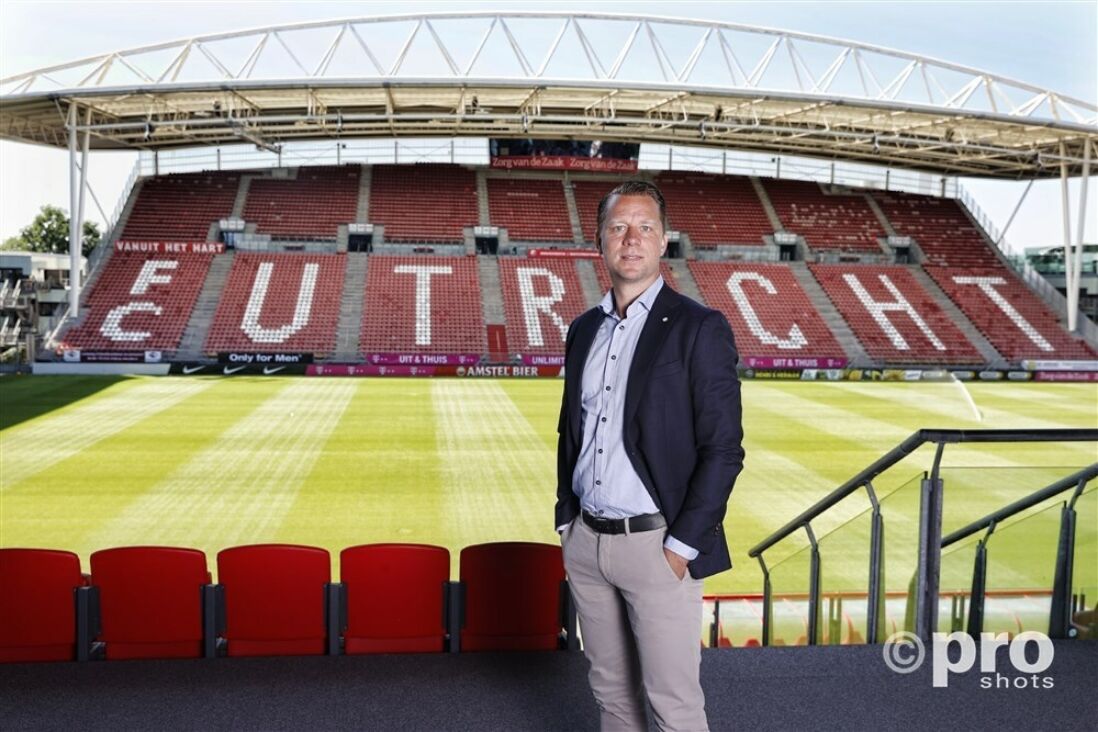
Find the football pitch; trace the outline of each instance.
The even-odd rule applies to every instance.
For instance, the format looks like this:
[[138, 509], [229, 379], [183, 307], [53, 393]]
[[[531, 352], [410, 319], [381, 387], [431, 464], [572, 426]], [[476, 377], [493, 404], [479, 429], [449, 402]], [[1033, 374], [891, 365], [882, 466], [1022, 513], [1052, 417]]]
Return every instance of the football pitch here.
[[[459, 549], [479, 542], [513, 540], [557, 542], [553, 524], [556, 428], [562, 382], [556, 380], [137, 377], [3, 377], [0, 381], [0, 546], [65, 548], [80, 554], [86, 572], [91, 551], [112, 546], [148, 544], [196, 547], [206, 552], [212, 569], [217, 551], [236, 544], [286, 541], [321, 546], [332, 552], [336, 577], [339, 549], [370, 542], [419, 542], [449, 547], [456, 579]], [[1013, 428], [1098, 427], [1098, 385], [1010, 383], [818, 383], [746, 381], [743, 388], [746, 464], [729, 504], [725, 526], [736, 568], [706, 581], [707, 593], [761, 592], [761, 571], [747, 550], [919, 428]], [[1094, 443], [952, 446], [945, 449], [945, 532], [955, 529], [1098, 459]], [[889, 556], [885, 579], [889, 589], [904, 589], [913, 563], [918, 479], [932, 461], [932, 449], [924, 448], [873, 483], [885, 507]], [[826, 589], [864, 589], [868, 500], [859, 493], [813, 524], [821, 541]], [[1048, 553], [1054, 551], [1058, 512], [1047, 511], [1025, 523], [1025, 541], [1012, 543], [1009, 584], [1037, 588], [1051, 581]], [[777, 584], [803, 582], [798, 565], [806, 543], [800, 533], [766, 554]], [[1092, 491], [1080, 505], [1080, 531], [1092, 537], [1097, 521]], [[957, 561], [957, 583], [966, 583], [971, 563]], [[943, 589], [949, 586], [952, 564], [943, 561]]]

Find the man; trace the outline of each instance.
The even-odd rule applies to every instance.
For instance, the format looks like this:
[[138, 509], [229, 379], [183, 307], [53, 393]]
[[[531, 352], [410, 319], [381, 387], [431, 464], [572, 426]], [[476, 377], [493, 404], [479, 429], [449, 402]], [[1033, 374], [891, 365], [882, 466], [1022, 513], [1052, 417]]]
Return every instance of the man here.
[[600, 304], [573, 321], [566, 340], [566, 377], [559, 426], [556, 520], [590, 669], [589, 678], [604, 730], [647, 730], [645, 697], [651, 705], [658, 728], [666, 730], [707, 730], [699, 676], [703, 578], [732, 567], [722, 525], [728, 498], [743, 461], [740, 394], [733, 335], [723, 315], [673, 291], [661, 278], [659, 262], [667, 246], [665, 201], [656, 185], [632, 180], [616, 187], [599, 202], [596, 244], [610, 273], [612, 287]]

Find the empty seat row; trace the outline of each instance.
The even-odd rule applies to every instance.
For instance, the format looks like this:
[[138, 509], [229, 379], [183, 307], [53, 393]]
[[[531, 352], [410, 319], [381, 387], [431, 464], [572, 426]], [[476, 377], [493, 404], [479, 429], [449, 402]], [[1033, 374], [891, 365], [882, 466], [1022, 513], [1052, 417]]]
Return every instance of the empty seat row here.
[[692, 173], [666, 172], [659, 175], [656, 180], [666, 199], [670, 228], [687, 232], [696, 248], [713, 248], [719, 244], [763, 245], [763, 237], [773, 233], [773, 227], [760, 200], [749, 179], [745, 177], [723, 176]]
[[811, 264], [809, 269], [871, 358], [886, 363], [919, 364], [947, 363], [962, 364], [980, 364], [983, 359], [975, 348], [913, 275], [904, 266], [836, 265]]
[[803, 236], [810, 248], [820, 250], [835, 250], [881, 254], [878, 238], [885, 236], [885, 232], [862, 194], [825, 194], [820, 185], [813, 182], [766, 180], [764, 186], [778, 216], [788, 231]]
[[334, 352], [344, 280], [346, 257], [339, 254], [239, 253], [235, 255], [227, 281], [220, 295], [220, 302], [205, 341], [205, 351], [211, 353], [227, 351], [298, 351], [324, 354]]
[[142, 184], [132, 210], [127, 218], [122, 239], [148, 239], [166, 241], [201, 241], [206, 239], [212, 223], [231, 215], [239, 186], [239, 176], [235, 173], [200, 172], [159, 176], [147, 179]]
[[83, 322], [64, 335], [64, 346], [70, 348], [105, 350], [176, 350], [187, 325], [214, 256], [210, 254], [156, 254], [132, 252], [114, 252], [104, 270], [86, 295], [83, 305], [87, 312]]
[[843, 349], [797, 280], [791, 267], [779, 264], [751, 264], [691, 261], [688, 266], [707, 304], [721, 311], [727, 318], [735, 334], [737, 346], [744, 356], [787, 358], [793, 357], [846, 358]]
[[372, 256], [368, 267], [360, 335], [360, 352], [367, 356], [377, 353], [484, 353], [487, 348], [483, 315], [482, 297], [476, 257], [402, 256]]
[[464, 227], [476, 226], [478, 221], [478, 207], [475, 175], [471, 170], [455, 165], [422, 164], [409, 166], [379, 165], [373, 167], [369, 205], [369, 222], [384, 225], [384, 238], [389, 241], [423, 241], [462, 242]]
[[876, 192], [874, 196], [888, 219], [898, 234], [913, 237], [926, 259], [927, 264], [969, 267], [997, 267], [1001, 266], [990, 245], [956, 200], [895, 192]]
[[567, 204], [561, 179], [550, 180], [519, 178], [501, 178], [493, 177], [486, 180], [491, 224], [507, 228], [510, 239], [514, 241], [572, 241], [573, 237]]
[[256, 178], [251, 182], [244, 211], [244, 220], [257, 223], [257, 232], [285, 238], [336, 239], [339, 225], [355, 222], [359, 190], [359, 166], [338, 167], [300, 167], [294, 179], [270, 178]]
[[549, 650], [578, 645], [559, 546], [518, 541], [467, 546], [460, 554], [460, 581], [449, 580], [450, 554], [444, 547], [412, 544], [374, 544], [345, 548], [340, 555], [340, 583], [331, 582], [331, 557], [325, 549], [300, 545], [266, 544], [232, 547], [217, 553], [218, 584], [212, 584], [204, 553], [195, 549], [168, 547], [126, 547], [101, 550], [90, 555], [91, 575], [82, 574], [78, 556], [70, 552], [44, 549], [0, 549], [0, 580], [5, 592], [0, 608], [0, 662], [152, 658], [180, 658], [508, 650]]

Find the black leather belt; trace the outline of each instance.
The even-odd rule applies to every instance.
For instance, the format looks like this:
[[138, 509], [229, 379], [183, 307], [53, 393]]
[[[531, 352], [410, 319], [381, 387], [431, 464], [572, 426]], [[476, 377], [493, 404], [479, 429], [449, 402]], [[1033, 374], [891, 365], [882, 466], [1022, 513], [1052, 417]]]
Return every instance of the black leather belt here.
[[582, 511], [582, 520], [597, 533], [606, 534], [622, 534], [649, 531], [667, 526], [664, 516], [660, 513], [649, 514], [619, 519], [604, 518], [593, 515], [586, 511]]

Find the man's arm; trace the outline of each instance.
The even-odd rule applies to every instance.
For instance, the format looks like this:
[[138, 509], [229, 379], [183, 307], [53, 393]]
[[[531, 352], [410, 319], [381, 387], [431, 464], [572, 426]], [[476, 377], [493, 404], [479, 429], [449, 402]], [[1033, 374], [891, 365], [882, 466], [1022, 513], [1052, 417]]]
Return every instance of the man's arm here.
[[674, 523], [669, 529], [669, 534], [688, 547], [708, 554], [716, 540], [734, 482], [743, 467], [741, 391], [736, 369], [738, 357], [731, 328], [720, 312], [712, 312], [702, 320], [690, 359], [691, 390], [697, 459], [688, 487], [684, 503]]
[[[567, 436], [568, 409], [567, 386], [568, 376], [566, 371], [558, 423], [557, 478], [557, 499], [555, 507], [555, 522], [558, 532], [574, 518], [574, 510], [570, 505], [575, 499], [575, 495], [572, 489], [572, 475], [569, 469], [566, 444]], [[572, 347], [577, 321], [573, 321], [568, 330], [565, 343], [565, 362]]]

